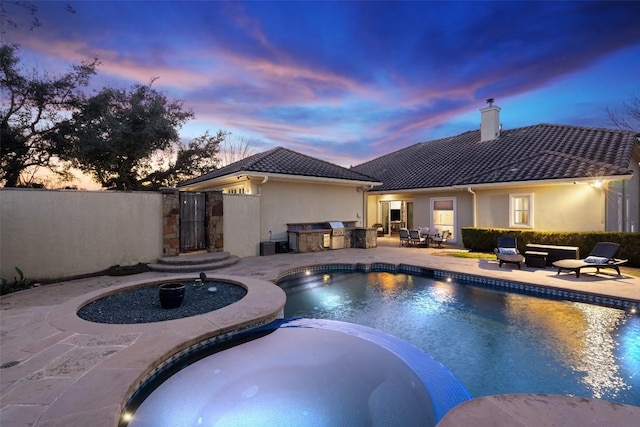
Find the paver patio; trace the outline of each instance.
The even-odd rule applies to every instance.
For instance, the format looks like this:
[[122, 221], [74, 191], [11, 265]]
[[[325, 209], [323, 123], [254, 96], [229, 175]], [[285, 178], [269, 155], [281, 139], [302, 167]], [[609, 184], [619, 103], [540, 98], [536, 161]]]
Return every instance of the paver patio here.
[[[497, 261], [490, 259], [471, 259], [442, 256], [443, 249], [396, 247], [396, 239], [382, 239], [376, 249], [350, 249], [303, 254], [279, 254], [271, 256], [243, 258], [237, 264], [209, 273], [209, 277], [243, 277], [251, 287], [246, 298], [235, 304], [205, 315], [154, 324], [116, 325], [90, 323], [78, 318], [74, 313], [89, 298], [96, 298], [107, 290], [119, 289], [144, 282], [197, 275], [153, 273], [113, 277], [103, 276], [52, 284], [5, 296], [0, 299], [0, 401], [0, 426], [82, 426], [114, 426], [118, 424], [122, 404], [139, 378], [176, 350], [206, 337], [257, 321], [267, 322], [279, 315], [285, 296], [278, 288], [265, 285], [264, 281], [273, 281], [283, 270], [317, 264], [382, 262], [392, 264], [408, 264], [428, 268], [594, 293], [640, 302], [640, 278], [604, 273], [597, 275], [583, 273], [578, 280], [573, 274], [556, 275], [556, 269], [513, 269], [508, 266], [498, 267]], [[640, 420], [640, 407], [610, 404], [625, 410], [606, 411], [606, 425], [628, 425], [631, 419]], [[463, 416], [450, 419], [469, 420], [468, 415], [495, 413], [496, 402], [487, 400], [461, 409]], [[524, 398], [500, 402], [500, 410], [505, 413], [526, 406]], [[572, 406], [558, 396], [551, 396], [551, 410], [565, 411]], [[517, 421], [526, 425], [540, 425], [534, 412]], [[598, 414], [599, 401], [592, 404], [585, 403]], [[513, 425], [513, 418], [505, 416], [503, 425]]]

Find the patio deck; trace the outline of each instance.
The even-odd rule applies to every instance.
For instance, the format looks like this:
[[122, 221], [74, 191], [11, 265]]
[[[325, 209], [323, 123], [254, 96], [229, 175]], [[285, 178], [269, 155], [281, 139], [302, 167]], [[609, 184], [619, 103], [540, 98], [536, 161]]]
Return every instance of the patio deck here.
[[[138, 378], [148, 372], [159, 359], [215, 330], [222, 331], [234, 324], [248, 324], [253, 319], [267, 320], [280, 310], [282, 294], [270, 291], [222, 313], [153, 324], [121, 325], [97, 324], [84, 321], [75, 315], [78, 306], [89, 297], [95, 297], [108, 290], [126, 287], [147, 281], [178, 278], [176, 274], [150, 272], [136, 275], [112, 277], [103, 276], [52, 284], [5, 296], [0, 299], [0, 387], [0, 425], [66, 426], [73, 425], [114, 426], [118, 424], [122, 404]], [[260, 286], [261, 282], [275, 280], [281, 271], [314, 264], [383, 262], [393, 264], [408, 264], [428, 268], [594, 293], [640, 302], [640, 278], [603, 272], [599, 274], [583, 273], [578, 280], [573, 274], [556, 275], [556, 269], [534, 269], [523, 266], [521, 271], [506, 265], [500, 268], [494, 259], [471, 259], [441, 256], [446, 250], [456, 250], [450, 244], [446, 249], [398, 247], [397, 238], [381, 238], [376, 249], [349, 249], [302, 254], [278, 254], [271, 256], [243, 258], [236, 264], [208, 274], [211, 278], [222, 276], [245, 277], [257, 289], [274, 287]], [[611, 404], [615, 411], [602, 411], [602, 401], [588, 401], [577, 407], [574, 401], [563, 396], [546, 396], [536, 400], [538, 407], [545, 406], [543, 410], [530, 412], [522, 411], [532, 399], [530, 394], [496, 401], [475, 399], [473, 405], [462, 405], [451, 412], [447, 426], [457, 425], [456, 419], [465, 424], [491, 416], [491, 426], [514, 425], [515, 420], [523, 425], [539, 425], [556, 412], [563, 425], [630, 425], [640, 419], [640, 407]], [[583, 416], [573, 423], [567, 415], [571, 411], [583, 411], [590, 409], [594, 424], [584, 424]], [[237, 311], [252, 313], [248, 317]]]

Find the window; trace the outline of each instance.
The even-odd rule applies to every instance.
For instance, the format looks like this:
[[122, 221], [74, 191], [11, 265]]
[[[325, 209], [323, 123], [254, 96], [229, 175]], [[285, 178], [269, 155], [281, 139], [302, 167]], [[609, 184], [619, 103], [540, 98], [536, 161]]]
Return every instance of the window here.
[[510, 214], [509, 227], [533, 228], [533, 194], [512, 194], [510, 197]]
[[391, 201], [390, 204], [390, 220], [395, 222], [399, 222], [402, 221], [402, 201]]
[[227, 194], [245, 194], [245, 190], [243, 186], [239, 186], [235, 187], [224, 189], [224, 193]]
[[453, 242], [457, 242], [456, 231], [456, 225], [455, 221], [456, 215], [456, 198], [431, 198], [431, 218], [432, 216], [431, 229], [436, 228], [440, 232], [447, 230], [450, 231], [449, 240]]

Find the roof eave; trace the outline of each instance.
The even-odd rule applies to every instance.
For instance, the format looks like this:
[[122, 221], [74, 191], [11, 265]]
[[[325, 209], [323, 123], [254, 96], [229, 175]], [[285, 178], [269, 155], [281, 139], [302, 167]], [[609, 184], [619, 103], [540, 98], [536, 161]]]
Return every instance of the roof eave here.
[[227, 175], [207, 179], [200, 181], [187, 184], [178, 185], [177, 188], [183, 191], [198, 191], [207, 189], [218, 188], [233, 183], [233, 179], [238, 180], [242, 177], [246, 175], [246, 173], [239, 172], [235, 172]]
[[355, 186], [367, 186], [374, 187], [383, 183], [374, 181], [357, 180], [338, 178], [317, 177], [305, 175], [276, 174], [272, 173], [263, 173], [247, 172], [241, 175], [261, 179], [267, 178], [270, 180], [284, 181], [299, 182], [324, 183], [329, 183], [338, 185]]
[[268, 173], [261, 173], [242, 171], [190, 184], [188, 184], [178, 187], [182, 190], [191, 191], [196, 191], [211, 188], [222, 187], [231, 184], [244, 177], [246, 178], [262, 180], [266, 179], [270, 180], [294, 182], [301, 182], [319, 184], [328, 184], [350, 186], [362, 186], [371, 188], [383, 184], [380, 182], [374, 181], [356, 180], [320, 177], [316, 177], [301, 175], [278, 174]]
[[563, 185], [577, 183], [590, 184], [596, 181], [607, 182], [613, 181], [630, 180], [634, 174], [626, 174], [620, 175], [596, 177], [585, 177], [541, 180], [529, 181], [518, 181], [491, 183], [469, 184], [461, 184], [449, 186], [439, 187], [404, 189], [376, 190], [372, 191], [377, 194], [394, 193], [412, 193], [416, 194], [437, 192], [456, 191], [471, 189], [491, 189], [502, 188], [523, 187], [559, 185]]

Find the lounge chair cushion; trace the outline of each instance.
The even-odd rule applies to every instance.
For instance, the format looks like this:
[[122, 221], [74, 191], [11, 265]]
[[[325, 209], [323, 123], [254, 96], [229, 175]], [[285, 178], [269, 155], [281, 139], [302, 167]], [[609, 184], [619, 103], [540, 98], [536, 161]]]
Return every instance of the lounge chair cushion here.
[[499, 254], [504, 255], [516, 255], [517, 253], [516, 249], [514, 248], [504, 248], [500, 247], [502, 248], [498, 248]]
[[598, 264], [607, 264], [609, 261], [609, 259], [605, 257], [593, 256], [589, 256], [583, 260], [587, 263]]

